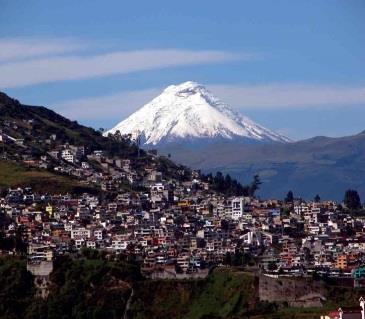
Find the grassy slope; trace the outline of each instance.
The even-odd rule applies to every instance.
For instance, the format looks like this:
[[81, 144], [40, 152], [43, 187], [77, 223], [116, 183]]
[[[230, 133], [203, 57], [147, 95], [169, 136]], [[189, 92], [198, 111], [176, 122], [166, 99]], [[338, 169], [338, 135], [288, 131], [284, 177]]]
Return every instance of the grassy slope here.
[[183, 280], [179, 281], [169, 280], [164, 280], [144, 281], [137, 284], [135, 290], [135, 297], [131, 309], [133, 318], [143, 319], [147, 318], [151, 319], [158, 318], [162, 319], [167, 318], [181, 318], [188, 319], [211, 318], [237, 318], [243, 315], [255, 307], [256, 297], [255, 280], [253, 276], [247, 273], [238, 273], [225, 270], [217, 270], [205, 280]]
[[359, 296], [364, 294], [365, 292], [348, 287], [338, 286], [338, 283], [323, 284], [327, 301], [323, 308], [291, 308], [265, 302], [259, 302], [257, 292], [257, 281], [252, 274], [243, 272], [236, 272], [229, 270], [217, 269], [205, 280], [150, 280], [138, 282], [134, 287], [134, 297], [131, 307], [131, 318], [142, 319], [163, 319], [167, 318], [186, 319], [236, 319], [240, 318], [263, 319], [316, 319], [330, 310], [336, 310], [339, 305], [346, 306], [356, 306]]
[[45, 170], [30, 168], [12, 162], [0, 160], [0, 188], [4, 188], [24, 186], [30, 186], [37, 191], [43, 191], [51, 193], [60, 192], [76, 191], [82, 189], [81, 185], [74, 179], [64, 176], [54, 174]]
[[251, 274], [245, 273], [237, 273], [226, 271], [216, 271], [208, 280], [204, 289], [191, 304], [189, 311], [186, 317], [190, 319], [200, 318], [205, 315], [216, 315], [224, 318], [231, 315], [242, 314], [254, 305], [255, 301], [255, 287], [254, 278]]
[[58, 318], [93, 318], [97, 319], [106, 318], [122, 318], [127, 301], [130, 294], [130, 285], [127, 280], [133, 280], [136, 270], [132, 267], [121, 262], [108, 262], [104, 260], [92, 259], [94, 260], [80, 259], [78, 260], [66, 260], [60, 265], [55, 265], [55, 270], [51, 275], [52, 283], [50, 287], [50, 294], [46, 304], [48, 315], [45, 319]]

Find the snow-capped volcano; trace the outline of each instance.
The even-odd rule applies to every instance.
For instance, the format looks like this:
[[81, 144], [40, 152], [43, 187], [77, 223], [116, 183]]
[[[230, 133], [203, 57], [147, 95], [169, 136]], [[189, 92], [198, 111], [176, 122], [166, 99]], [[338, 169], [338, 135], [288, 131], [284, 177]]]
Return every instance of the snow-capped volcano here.
[[105, 134], [114, 133], [119, 130], [121, 134], [130, 134], [134, 137], [140, 136], [143, 143], [153, 145], [182, 140], [197, 140], [221, 138], [231, 140], [239, 138], [245, 138], [253, 141], [282, 142], [290, 142], [288, 138], [263, 127], [244, 116], [233, 110], [227, 105], [215, 97], [203, 86], [195, 82], [188, 81], [178, 85], [172, 85], [166, 88], [161, 94], [110, 130]]

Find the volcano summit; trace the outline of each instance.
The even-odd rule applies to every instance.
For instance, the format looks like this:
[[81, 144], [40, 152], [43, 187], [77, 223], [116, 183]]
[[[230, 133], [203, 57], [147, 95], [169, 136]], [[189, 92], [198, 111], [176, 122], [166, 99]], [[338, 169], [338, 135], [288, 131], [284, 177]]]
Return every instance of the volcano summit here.
[[272, 131], [256, 123], [250, 119], [233, 110], [227, 105], [217, 98], [203, 86], [195, 82], [188, 81], [178, 85], [172, 85], [166, 88], [161, 94], [110, 130], [105, 134], [114, 133], [119, 130], [121, 134], [130, 134], [134, 137], [139, 136], [143, 144], [153, 146], [175, 142], [182, 143], [186, 141], [191, 142], [225, 140], [244, 140], [250, 142], [289, 142], [290, 139], [282, 135]]

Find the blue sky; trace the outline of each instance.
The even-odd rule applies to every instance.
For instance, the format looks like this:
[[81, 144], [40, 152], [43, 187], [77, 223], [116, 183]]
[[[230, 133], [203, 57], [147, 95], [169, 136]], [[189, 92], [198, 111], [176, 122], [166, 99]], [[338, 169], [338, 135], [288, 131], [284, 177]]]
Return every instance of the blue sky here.
[[260, 123], [296, 139], [319, 135], [338, 136], [356, 133], [365, 129], [365, 1], [355, 0], [220, 1], [67, 1], [34, 1], [0, 0], [0, 89], [26, 103], [45, 105], [79, 122], [95, 127], [111, 127], [155, 96], [166, 86], [190, 80], [200, 82], [233, 107]]

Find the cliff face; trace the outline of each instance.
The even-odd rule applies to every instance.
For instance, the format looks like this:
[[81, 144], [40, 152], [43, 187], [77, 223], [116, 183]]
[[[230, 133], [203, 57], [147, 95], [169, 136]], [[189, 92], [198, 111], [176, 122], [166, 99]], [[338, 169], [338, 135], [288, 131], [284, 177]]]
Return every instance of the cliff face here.
[[324, 284], [320, 281], [315, 281], [310, 278], [291, 278], [287, 277], [273, 278], [262, 274], [259, 279], [259, 297], [261, 301], [275, 302], [280, 303], [286, 303], [290, 306], [297, 307], [321, 307], [326, 299], [325, 297], [326, 291]]

